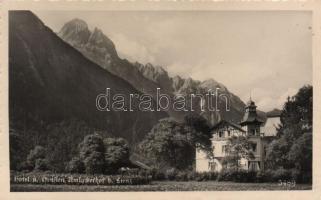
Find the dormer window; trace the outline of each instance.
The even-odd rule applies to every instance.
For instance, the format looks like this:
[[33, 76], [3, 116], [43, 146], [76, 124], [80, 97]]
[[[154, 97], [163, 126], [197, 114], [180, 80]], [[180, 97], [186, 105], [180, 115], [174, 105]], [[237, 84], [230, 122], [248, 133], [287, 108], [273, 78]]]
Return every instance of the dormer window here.
[[257, 144], [255, 143], [254, 142], [251, 146], [253, 152], [256, 152], [257, 150]]

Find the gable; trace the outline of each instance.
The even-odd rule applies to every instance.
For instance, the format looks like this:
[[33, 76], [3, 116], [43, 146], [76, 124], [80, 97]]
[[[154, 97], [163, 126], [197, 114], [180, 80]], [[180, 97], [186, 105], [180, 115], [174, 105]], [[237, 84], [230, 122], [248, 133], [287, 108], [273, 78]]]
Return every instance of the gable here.
[[277, 129], [281, 122], [280, 121], [280, 117], [269, 117], [264, 125], [261, 129], [261, 132], [265, 133], [264, 134], [264, 136], [276, 136], [277, 134]]

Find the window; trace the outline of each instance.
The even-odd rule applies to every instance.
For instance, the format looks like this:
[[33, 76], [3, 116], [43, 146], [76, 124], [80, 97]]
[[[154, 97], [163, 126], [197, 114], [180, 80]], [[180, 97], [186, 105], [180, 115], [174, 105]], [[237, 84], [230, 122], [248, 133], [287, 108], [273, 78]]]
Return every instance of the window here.
[[231, 133], [231, 131], [230, 130], [226, 131], [228, 132], [228, 137], [230, 137]]
[[260, 163], [257, 161], [249, 161], [249, 171], [259, 171], [260, 169]]
[[223, 131], [219, 131], [219, 137], [222, 137], [223, 135]]
[[252, 146], [252, 151], [255, 152], [257, 151], [257, 145], [258, 144], [254, 143], [250, 146]]
[[257, 128], [256, 131], [256, 135], [259, 136], [260, 136], [260, 128]]
[[222, 153], [226, 153], [226, 146], [228, 145], [222, 145]]
[[209, 171], [213, 172], [217, 170], [216, 169], [217, 164], [215, 162], [211, 161], [208, 163], [208, 167]]

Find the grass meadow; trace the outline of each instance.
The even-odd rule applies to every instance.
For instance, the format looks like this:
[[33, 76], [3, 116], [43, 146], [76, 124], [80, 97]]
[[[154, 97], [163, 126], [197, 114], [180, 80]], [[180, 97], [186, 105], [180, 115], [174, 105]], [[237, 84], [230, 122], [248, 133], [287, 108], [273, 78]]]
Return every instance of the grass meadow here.
[[271, 190], [312, 190], [312, 184], [299, 184], [288, 186], [281, 185], [277, 183], [243, 183], [227, 182], [207, 181], [203, 182], [191, 181], [184, 182], [170, 181], [154, 181], [149, 184], [143, 185], [52, 185], [48, 184], [46, 185], [24, 184], [11, 184], [11, 192], [26, 192], [31, 191], [57, 192], [80, 191], [93, 192], [98, 191], [102, 192], [106, 191], [130, 191], [134, 192], [145, 191], [248, 191]]

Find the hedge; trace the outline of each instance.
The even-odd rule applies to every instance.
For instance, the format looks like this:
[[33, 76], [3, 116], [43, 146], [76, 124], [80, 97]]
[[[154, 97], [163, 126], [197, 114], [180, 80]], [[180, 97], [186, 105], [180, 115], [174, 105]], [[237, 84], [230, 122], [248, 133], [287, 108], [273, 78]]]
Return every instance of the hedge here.
[[285, 169], [281, 168], [274, 170], [268, 170], [263, 172], [261, 171], [257, 172], [242, 170], [229, 169], [225, 169], [220, 172], [198, 172], [187, 170], [182, 171], [172, 168], [163, 172], [155, 170], [145, 171], [142, 173], [144, 176], [148, 176], [152, 177], [152, 180], [158, 180], [181, 181], [222, 181], [245, 182], [268, 182], [291, 181], [295, 181], [298, 183], [311, 183], [312, 179], [312, 173], [307, 173], [301, 174], [298, 170], [294, 169]]

